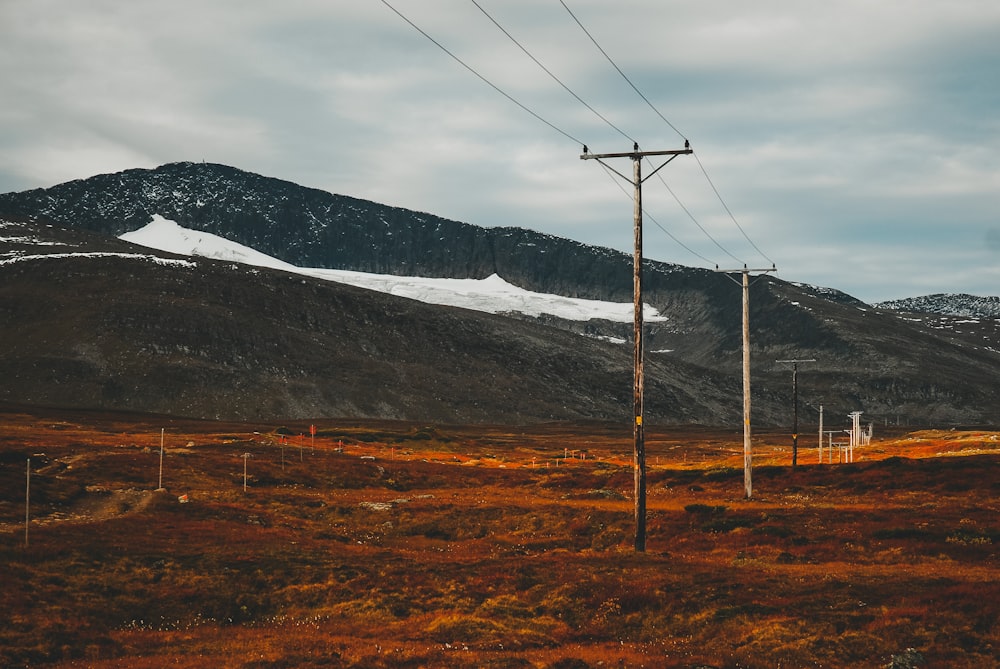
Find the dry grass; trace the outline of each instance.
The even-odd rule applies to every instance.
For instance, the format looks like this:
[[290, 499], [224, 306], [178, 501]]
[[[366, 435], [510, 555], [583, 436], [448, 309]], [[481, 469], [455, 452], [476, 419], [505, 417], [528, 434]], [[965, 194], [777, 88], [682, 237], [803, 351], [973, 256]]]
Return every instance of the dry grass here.
[[[743, 500], [742, 439], [734, 433], [679, 429], [648, 434], [649, 540], [645, 554], [632, 551], [631, 440], [618, 425], [554, 425], [520, 429], [375, 423], [322, 424], [313, 443], [306, 425], [258, 426], [160, 420], [167, 429], [163, 491], [157, 492], [160, 430], [157, 418], [8, 412], [0, 436], [0, 665], [111, 667], [656, 667], [879, 667], [913, 647], [929, 666], [982, 667], [997, 662], [999, 607], [997, 433], [921, 432], [875, 441], [854, 464], [816, 466], [814, 449], [800, 448], [800, 467], [792, 472], [786, 436], [758, 436], [753, 500]], [[24, 545], [25, 458], [33, 462], [31, 543]], [[250, 453], [246, 492], [241, 454]]]

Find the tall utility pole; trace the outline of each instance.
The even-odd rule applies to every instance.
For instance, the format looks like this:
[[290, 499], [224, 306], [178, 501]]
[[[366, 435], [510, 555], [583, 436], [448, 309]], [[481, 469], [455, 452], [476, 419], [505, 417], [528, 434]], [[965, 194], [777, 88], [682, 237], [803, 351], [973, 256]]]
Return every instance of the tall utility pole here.
[[763, 269], [748, 269], [745, 264], [742, 269], [734, 270], [720, 270], [717, 266], [716, 271], [726, 273], [740, 272], [742, 276], [742, 356], [743, 378], [743, 422], [744, 444], [744, 481], [745, 495], [747, 499], [752, 497], [752, 474], [751, 418], [750, 383], [750, 353], [749, 330], [749, 272], [759, 272], [764, 273], [776, 271], [775, 267]]
[[791, 360], [777, 360], [778, 363], [788, 363], [792, 364], [793, 374], [793, 423], [792, 440], [793, 444], [792, 453], [792, 466], [794, 470], [797, 465], [797, 458], [798, 422], [797, 379], [797, 366], [799, 363], [816, 362], [816, 359], [795, 359]]
[[[632, 184], [634, 188], [634, 252], [633, 265], [634, 331], [633, 435], [634, 449], [635, 551], [644, 553], [646, 544], [646, 483], [643, 415], [644, 411], [643, 401], [644, 379], [642, 273], [642, 183], [680, 155], [693, 153], [686, 143], [684, 150], [640, 151], [637, 142], [633, 146], [633, 151], [624, 153], [592, 154], [584, 145], [581, 160], [595, 159], [611, 171]], [[631, 179], [608, 165], [603, 160], [612, 158], [630, 158], [633, 162], [633, 175]], [[664, 162], [643, 179], [641, 170], [641, 159], [650, 156], [668, 156]]]

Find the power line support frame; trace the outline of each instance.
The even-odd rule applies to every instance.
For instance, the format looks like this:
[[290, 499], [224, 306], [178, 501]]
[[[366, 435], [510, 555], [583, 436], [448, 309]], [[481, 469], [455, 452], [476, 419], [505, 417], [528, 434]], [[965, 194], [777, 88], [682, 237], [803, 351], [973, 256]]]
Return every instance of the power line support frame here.
[[[580, 159], [585, 160], [594, 159], [614, 173], [634, 185], [634, 241], [633, 274], [634, 330], [633, 429], [633, 440], [635, 552], [644, 552], [646, 548], [646, 474], [644, 432], [644, 372], [642, 274], [642, 185], [644, 181], [654, 175], [678, 156], [693, 153], [690, 148], [674, 150], [641, 151], [635, 143], [632, 152], [599, 154], [588, 153], [586, 145]], [[630, 158], [633, 162], [633, 176], [629, 178], [603, 161], [611, 158]], [[642, 159], [650, 156], [669, 156], [664, 162], [643, 178], [641, 168]]]

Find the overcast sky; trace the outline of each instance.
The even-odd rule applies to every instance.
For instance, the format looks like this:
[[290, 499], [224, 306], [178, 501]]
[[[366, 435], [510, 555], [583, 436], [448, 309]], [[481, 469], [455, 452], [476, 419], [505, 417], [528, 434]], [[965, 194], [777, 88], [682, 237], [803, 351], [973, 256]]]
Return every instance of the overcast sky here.
[[[645, 256], [699, 267], [768, 267], [775, 262], [780, 278], [838, 288], [869, 302], [945, 291], [1000, 295], [1000, 3], [990, 0], [711, 1], [623, 0], [490, 0], [403, 0], [388, 2], [499, 90], [501, 94], [400, 18], [382, 0], [129, 0], [0, 0], [0, 192], [42, 187], [97, 174], [184, 160], [217, 162], [321, 189], [485, 226], [517, 226], [632, 252], [631, 185], [580, 156], [583, 142], [596, 153], [629, 151], [634, 139], [644, 151], [680, 148], [688, 138], [696, 155], [678, 157], [644, 184]], [[574, 20], [574, 16], [649, 102], [643, 100]], [[553, 79], [490, 20], [489, 15], [563, 84]], [[631, 176], [631, 160], [615, 159], [608, 164]]]

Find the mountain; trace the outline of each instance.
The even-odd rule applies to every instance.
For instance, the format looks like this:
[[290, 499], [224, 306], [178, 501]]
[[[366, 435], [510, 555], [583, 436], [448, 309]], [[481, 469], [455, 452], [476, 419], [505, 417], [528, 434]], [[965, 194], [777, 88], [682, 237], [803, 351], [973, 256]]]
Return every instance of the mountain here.
[[[152, 313], [166, 299], [172, 307], [171, 321], [153, 317], [147, 354], [169, 349], [170, 356], [150, 359], [164, 375], [174, 366], [201, 370], [180, 387], [193, 394], [206, 366], [245, 391], [250, 376], [269, 393], [290, 378], [313, 384], [309, 402], [255, 403], [259, 415], [353, 415], [460, 420], [510, 421], [628, 415], [631, 394], [630, 347], [614, 343], [631, 337], [631, 323], [601, 318], [573, 321], [555, 313], [490, 315], [396, 299], [275, 270], [240, 268], [230, 262], [195, 260], [193, 268], [142, 262], [141, 283], [156, 287], [137, 294], [135, 262], [92, 257], [83, 266], [77, 256], [60, 259], [91, 292], [58, 284], [58, 272], [28, 271], [29, 261], [1, 265], [0, 272], [23, 272], [18, 287], [4, 276], [5, 300], [46, 288], [69, 308], [75, 297], [90, 309], [106, 309], [101, 300], [118, 303], [116, 316], [106, 316], [103, 327], [128, 314], [127, 301], [112, 293], [128, 285], [137, 310]], [[517, 228], [484, 228], [303, 187], [216, 164], [175, 163], [152, 170], [133, 170], [65, 183], [51, 188], [0, 195], [0, 212], [38, 242], [31, 249], [0, 245], [0, 259], [38, 253], [53, 235], [79, 235], [80, 248], [124, 248], [117, 236], [138, 230], [160, 216], [188, 229], [218, 235], [295, 266], [410, 276], [486, 279], [494, 275], [526, 291], [593, 300], [631, 302], [631, 258], [621, 253]], [[993, 318], [971, 335], [960, 322], [942, 329], [897, 311], [869, 306], [839, 291], [756, 276], [750, 293], [755, 422], [786, 425], [791, 402], [789, 369], [777, 360], [816, 358], [798, 369], [803, 421], [821, 404], [833, 415], [861, 409], [870, 419], [916, 423], [995, 424], [1000, 403], [1000, 338]], [[661, 388], [647, 396], [647, 412], [666, 422], [738, 423], [740, 411], [740, 290], [730, 275], [646, 260], [644, 299], [666, 319], [649, 323], [647, 384]], [[377, 377], [385, 402], [345, 400], [369, 386], [360, 382], [322, 391], [332, 370], [327, 357]], [[280, 334], [289, 323], [266, 316], [261, 307], [290, 316], [289, 308], [273, 302], [279, 285], [283, 302], [314, 314], [306, 335]], [[191, 403], [177, 411], [188, 415], [246, 415], [246, 402], [229, 390], [226, 402]], [[191, 318], [213, 333], [198, 344], [171, 344], [170, 322]], [[269, 353], [272, 338], [299, 343], [306, 362], [294, 365]], [[22, 316], [4, 336], [21, 347], [51, 314], [32, 324]], [[240, 360], [212, 343], [230, 338], [238, 321]], [[351, 294], [350, 307], [331, 321], [326, 301], [337, 304]], [[5, 376], [5, 398], [19, 397], [19, 379]], [[78, 359], [52, 345], [35, 355]], [[90, 347], [100, 335], [83, 329], [74, 336]], [[438, 324], [433, 327], [407, 322], [417, 314]], [[70, 335], [60, 344], [72, 350], [80, 344]], [[423, 373], [394, 376], [416, 364]], [[127, 327], [115, 335], [131, 346]], [[505, 383], [485, 382], [484, 369]], [[33, 401], [45, 401], [47, 391], [40, 387]], [[478, 388], [474, 406], [465, 386]], [[150, 250], [124, 246], [140, 256]]]
[[487, 229], [434, 216], [333, 194], [215, 164], [175, 162], [153, 170], [137, 169], [73, 181], [50, 188], [0, 195], [0, 211], [62, 222], [75, 228], [118, 236], [146, 225], [156, 213], [187, 228], [213, 233], [295, 265], [427, 277], [485, 278], [495, 273], [515, 284], [531, 290], [589, 298], [631, 300], [631, 269], [622, 263], [623, 254], [517, 228]]
[[[332, 416], [370, 417], [441, 422], [528, 422], [572, 419], [621, 420], [631, 403], [631, 353], [624, 347], [538, 324], [462, 309], [440, 306], [283, 271], [153, 251], [111, 237], [6, 216], [0, 218], [0, 356], [0, 401], [51, 405], [119, 408], [198, 417], [269, 420]], [[723, 392], [724, 378], [673, 360], [650, 361], [649, 411], [687, 422], [711, 422], [722, 416], [736, 421], [738, 413]]]
[[937, 314], [973, 318], [1000, 318], [1000, 297], [994, 296], [983, 297], [966, 294], [951, 294], [941, 293], [929, 295], [881, 302], [874, 306], [879, 308], [903, 312]]

